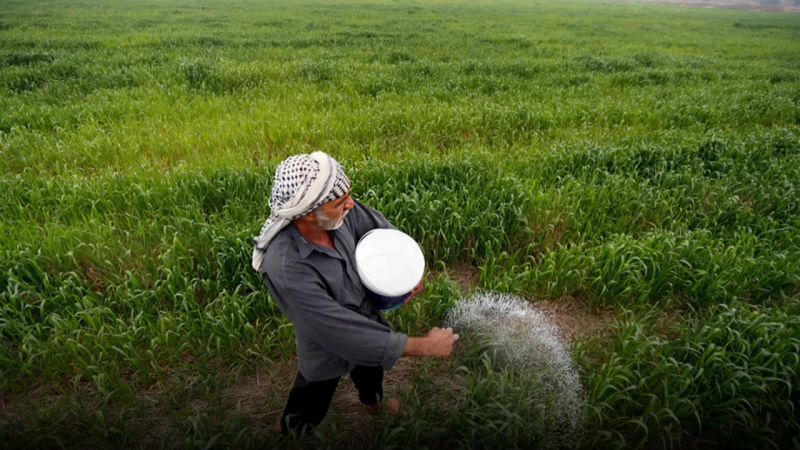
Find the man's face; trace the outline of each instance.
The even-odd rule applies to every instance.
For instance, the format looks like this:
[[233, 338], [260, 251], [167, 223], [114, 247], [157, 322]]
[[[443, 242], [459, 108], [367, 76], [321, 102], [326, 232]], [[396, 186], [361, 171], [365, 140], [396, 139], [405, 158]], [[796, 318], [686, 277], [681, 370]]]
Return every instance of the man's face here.
[[337, 199], [324, 203], [320, 206], [321, 214], [317, 212], [317, 225], [324, 230], [337, 230], [343, 223], [344, 218], [347, 214], [354, 206], [354, 202], [349, 193]]

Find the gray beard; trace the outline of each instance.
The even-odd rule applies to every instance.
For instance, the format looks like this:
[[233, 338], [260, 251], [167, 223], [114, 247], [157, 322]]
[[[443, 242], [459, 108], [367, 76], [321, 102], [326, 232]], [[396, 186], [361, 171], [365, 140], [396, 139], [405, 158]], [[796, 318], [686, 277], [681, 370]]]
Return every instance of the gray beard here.
[[343, 224], [344, 218], [349, 214], [350, 210], [346, 210], [341, 217], [337, 222], [335, 222], [327, 216], [323, 214], [318, 214], [318, 225], [324, 230], [330, 231], [339, 229]]

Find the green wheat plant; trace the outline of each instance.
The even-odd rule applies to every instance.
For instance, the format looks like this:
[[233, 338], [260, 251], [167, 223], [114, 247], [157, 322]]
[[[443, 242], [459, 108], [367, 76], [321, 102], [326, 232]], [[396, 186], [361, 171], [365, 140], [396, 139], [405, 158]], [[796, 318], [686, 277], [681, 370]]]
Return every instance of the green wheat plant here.
[[269, 211], [268, 200], [275, 166], [289, 154], [326, 150], [346, 167], [354, 197], [379, 211], [421, 244], [428, 268], [425, 291], [410, 304], [385, 315], [395, 329], [415, 336], [443, 323], [449, 311], [474, 292], [494, 291], [528, 300], [580, 306], [565, 323], [587, 317], [603, 323], [591, 332], [575, 331], [572, 354], [585, 392], [581, 448], [798, 448], [798, 325], [800, 290], [800, 54], [796, 14], [629, 3], [531, 1], [439, 0], [423, 3], [402, 0], [282, 1], [158, 0], [150, 3], [97, 1], [8, 0], [0, 18], [0, 422], [0, 441], [11, 447], [217, 448], [287, 446], [333, 448], [526, 448], [541, 447], [550, 416], [536, 400], [544, 391], [531, 377], [492, 361], [490, 349], [476, 343], [441, 366], [429, 361], [417, 365], [400, 392], [409, 407], [403, 420], [387, 417], [366, 427], [330, 419], [305, 441], [284, 440], [271, 431], [271, 413], [283, 407], [285, 374], [294, 371], [295, 333], [249, 265], [252, 240]]

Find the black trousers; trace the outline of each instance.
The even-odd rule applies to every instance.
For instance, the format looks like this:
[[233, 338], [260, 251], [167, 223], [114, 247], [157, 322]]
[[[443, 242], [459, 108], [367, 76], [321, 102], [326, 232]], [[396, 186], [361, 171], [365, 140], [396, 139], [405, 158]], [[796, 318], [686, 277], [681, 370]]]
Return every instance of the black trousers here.
[[[291, 390], [281, 420], [281, 430], [285, 436], [291, 428], [299, 434], [312, 428], [320, 423], [327, 413], [333, 396], [341, 377], [337, 377], [333, 379], [314, 382], [307, 381], [298, 370], [294, 385]], [[381, 366], [373, 367], [358, 366], [349, 373], [358, 392], [360, 401], [366, 405], [376, 405], [383, 397], [383, 389], [382, 385], [384, 370]]]

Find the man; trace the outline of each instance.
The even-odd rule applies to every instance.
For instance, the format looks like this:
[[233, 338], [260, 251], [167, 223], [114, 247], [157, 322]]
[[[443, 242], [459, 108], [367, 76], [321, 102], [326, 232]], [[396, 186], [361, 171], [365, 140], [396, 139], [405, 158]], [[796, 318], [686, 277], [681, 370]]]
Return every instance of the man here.
[[[350, 182], [340, 165], [323, 151], [308, 155], [295, 155], [284, 160], [276, 170], [269, 204], [272, 212], [254, 243], [252, 267], [263, 274], [263, 279], [277, 305], [294, 325], [299, 368], [280, 422], [284, 435], [291, 429], [301, 432], [319, 424], [326, 414], [340, 377], [349, 372], [366, 410], [376, 413], [383, 399], [383, 374], [402, 356], [448, 357], [458, 336], [449, 329], [434, 328], [424, 337], [412, 337], [392, 331], [387, 320], [366, 299], [366, 292], [356, 272], [354, 257], [356, 244], [365, 233], [376, 228], [394, 228], [382, 214], [360, 203], [350, 196]], [[388, 412], [399, 413], [399, 401], [387, 398], [384, 405]], [[423, 289], [421, 283], [413, 290], [412, 297]]]

